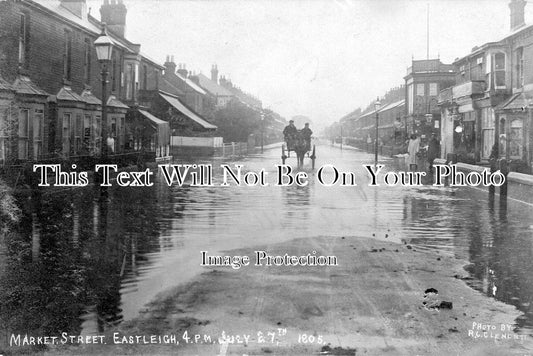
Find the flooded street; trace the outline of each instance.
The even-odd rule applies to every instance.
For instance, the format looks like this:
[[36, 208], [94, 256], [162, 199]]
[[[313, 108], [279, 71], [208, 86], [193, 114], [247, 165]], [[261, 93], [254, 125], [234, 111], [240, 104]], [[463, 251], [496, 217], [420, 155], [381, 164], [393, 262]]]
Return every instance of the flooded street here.
[[[213, 164], [215, 187], [167, 186], [158, 174], [154, 187], [110, 189], [110, 202], [97, 202], [98, 190], [90, 187], [61, 191], [43, 190], [41, 196], [19, 196], [24, 216], [17, 231], [10, 232], [0, 244], [0, 310], [4, 331], [17, 332], [38, 331], [42, 334], [53, 334], [65, 331], [72, 333], [97, 334], [119, 323], [136, 317], [146, 303], [165, 290], [190, 280], [204, 270], [200, 265], [200, 251], [218, 252], [279, 242], [301, 237], [354, 235], [411, 244], [420, 249], [435, 249], [471, 262], [467, 269], [474, 278], [466, 282], [484, 294], [517, 307], [524, 315], [515, 321], [517, 326], [529, 335], [533, 329], [533, 274], [533, 208], [513, 199], [502, 205], [498, 198], [490, 202], [486, 192], [472, 188], [404, 187], [367, 187], [369, 179], [362, 165], [373, 162], [373, 155], [349, 149], [342, 150], [324, 145], [317, 147], [317, 167], [331, 163], [340, 170], [356, 173], [357, 187], [322, 186], [312, 176], [307, 187], [277, 187], [272, 184], [266, 187], [220, 187], [221, 163], [236, 163], [219, 160], [200, 162]], [[275, 164], [281, 163], [279, 148], [236, 161], [244, 165], [244, 170], [266, 170], [272, 179], [275, 175]], [[386, 169], [397, 169], [392, 159], [380, 158]], [[306, 160], [306, 170], [312, 175], [309, 164]], [[294, 164], [295, 158], [290, 158], [287, 163]]]

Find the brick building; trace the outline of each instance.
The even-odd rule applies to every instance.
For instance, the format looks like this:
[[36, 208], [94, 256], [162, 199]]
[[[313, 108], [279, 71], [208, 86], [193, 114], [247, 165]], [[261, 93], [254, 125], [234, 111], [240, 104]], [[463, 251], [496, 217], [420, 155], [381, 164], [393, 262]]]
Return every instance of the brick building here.
[[[97, 59], [93, 41], [101, 34], [102, 23], [87, 13], [85, 0], [0, 0], [0, 150], [1, 162], [33, 160], [59, 156], [65, 158], [99, 154], [101, 147], [101, 69]], [[113, 58], [109, 66], [107, 102], [108, 108], [107, 125], [114, 142], [110, 150], [115, 153], [122, 153], [141, 148], [133, 142], [151, 141], [163, 136], [155, 134], [166, 124], [152, 122], [153, 132], [145, 130], [139, 131], [129, 126], [126, 113], [139, 109], [139, 90], [157, 90], [163, 67], [140, 52], [140, 45], [132, 43], [125, 38], [126, 18], [127, 11], [122, 1], [104, 0], [100, 10], [101, 16], [107, 23], [108, 34], [113, 42]], [[168, 142], [159, 142], [158, 145], [168, 146]]]
[[488, 163], [491, 157], [504, 158], [511, 162], [511, 169], [524, 172], [531, 172], [533, 157], [533, 125], [531, 125], [533, 104], [533, 68], [530, 64], [533, 60], [533, 25], [526, 25], [524, 14], [525, 0], [511, 0], [509, 4], [510, 12], [510, 34], [501, 39], [473, 48], [471, 53], [457, 60], [453, 64], [457, 72], [454, 86], [440, 93], [439, 98], [443, 119], [442, 132], [443, 142], [442, 153], [445, 158], [448, 153], [457, 154], [458, 160], [470, 163]]
[[[209, 101], [207, 92], [199, 86], [193, 75], [187, 71], [185, 64], [179, 64], [178, 70], [173, 56], [167, 56], [165, 64], [164, 63], [165, 68], [163, 78], [163, 84], [162, 89], [180, 97], [184, 104], [200, 115], [211, 116], [209, 115], [213, 110], [214, 104]], [[171, 92], [172, 87], [178, 90], [178, 91]]]
[[440, 132], [441, 116], [437, 98], [439, 91], [449, 87], [453, 85], [455, 73], [452, 65], [444, 64], [438, 59], [429, 59], [427, 60], [413, 60], [409, 68], [405, 77], [405, 115], [406, 119], [405, 125], [407, 134], [417, 133], [421, 137], [423, 142], [433, 133], [438, 135]]

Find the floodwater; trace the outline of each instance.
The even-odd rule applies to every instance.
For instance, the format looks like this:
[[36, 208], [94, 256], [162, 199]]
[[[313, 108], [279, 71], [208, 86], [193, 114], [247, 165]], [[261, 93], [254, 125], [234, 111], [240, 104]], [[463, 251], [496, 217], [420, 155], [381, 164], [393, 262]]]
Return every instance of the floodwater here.
[[[468, 270], [473, 278], [469, 284], [488, 296], [515, 306], [524, 313], [515, 323], [522, 332], [530, 334], [533, 328], [533, 210], [530, 205], [511, 200], [502, 205], [498, 198], [490, 201], [486, 192], [471, 188], [423, 187], [368, 187], [369, 177], [363, 165], [373, 163], [373, 155], [350, 149], [340, 149], [323, 145], [317, 147], [317, 166], [333, 165], [341, 172], [354, 172], [357, 186], [326, 186], [319, 184], [307, 160], [304, 169], [310, 176], [308, 186], [276, 186], [276, 164], [280, 164], [280, 149], [274, 149], [233, 162], [218, 160], [195, 162], [213, 165], [214, 187], [167, 186], [155, 167], [155, 184], [151, 187], [114, 187], [109, 190], [110, 201], [98, 201], [99, 190], [93, 187], [58, 190], [44, 188], [40, 194], [23, 194], [17, 197], [24, 212], [20, 225], [0, 240], [0, 332], [52, 335], [62, 332], [89, 334], [99, 333], [123, 321], [134, 318], [157, 294], [189, 280], [202, 271], [200, 251], [217, 252], [241, 248], [272, 244], [293, 238], [315, 236], [365, 236], [415, 245], [420, 249], [434, 249], [471, 261]], [[229, 187], [221, 187], [222, 173], [220, 164], [243, 164], [243, 172], [266, 170], [268, 186], [238, 186], [231, 181]], [[387, 170], [397, 170], [394, 160], [379, 157]], [[326, 183], [333, 182], [333, 170], [330, 166], [323, 169]], [[288, 163], [294, 165], [295, 159], [289, 158]]]

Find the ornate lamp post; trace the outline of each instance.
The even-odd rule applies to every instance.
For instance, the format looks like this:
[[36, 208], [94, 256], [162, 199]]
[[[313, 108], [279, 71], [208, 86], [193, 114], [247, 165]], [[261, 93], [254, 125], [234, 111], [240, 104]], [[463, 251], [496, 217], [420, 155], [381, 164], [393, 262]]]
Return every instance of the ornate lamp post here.
[[101, 65], [102, 95], [101, 142], [101, 157], [104, 162], [107, 158], [108, 151], [107, 144], [107, 86], [108, 66], [112, 59], [113, 41], [107, 36], [105, 23], [102, 26], [102, 31], [99, 37], [95, 40], [94, 44], [98, 60]]
[[261, 114], [261, 153], [263, 153], [264, 149], [264, 125], [265, 115], [263, 111]]
[[377, 167], [378, 159], [378, 138], [379, 114], [379, 109], [381, 108], [381, 104], [378, 97], [375, 103], [374, 104], [376, 116], [376, 120], [375, 137], [375, 167]]

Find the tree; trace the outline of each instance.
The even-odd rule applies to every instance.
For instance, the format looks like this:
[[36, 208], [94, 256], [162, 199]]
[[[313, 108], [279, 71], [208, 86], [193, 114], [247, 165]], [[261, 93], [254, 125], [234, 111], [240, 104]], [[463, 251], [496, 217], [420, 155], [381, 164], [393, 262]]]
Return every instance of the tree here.
[[261, 118], [260, 113], [256, 110], [243, 104], [236, 100], [234, 100], [224, 107], [217, 110], [214, 114], [214, 122], [217, 126], [219, 135], [222, 136], [225, 142], [247, 142], [249, 135], [260, 128], [260, 122]]

